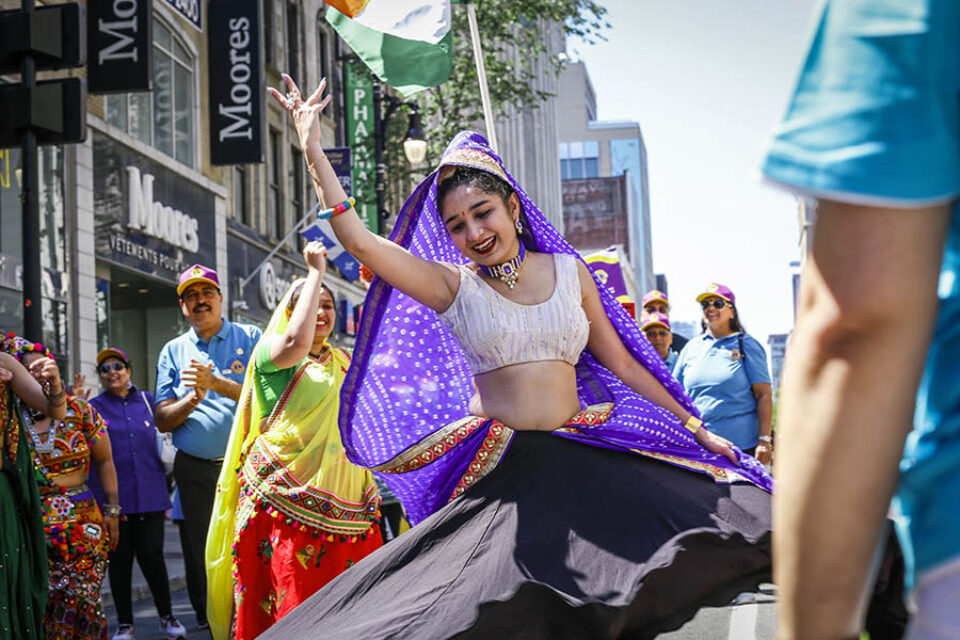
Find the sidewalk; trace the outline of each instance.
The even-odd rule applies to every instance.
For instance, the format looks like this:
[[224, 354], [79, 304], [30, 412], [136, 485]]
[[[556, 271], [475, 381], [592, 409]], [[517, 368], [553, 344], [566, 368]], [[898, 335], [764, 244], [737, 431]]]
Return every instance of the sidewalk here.
[[[165, 523], [164, 540], [164, 554], [171, 593], [186, 588], [185, 570], [177, 525], [167, 518]], [[133, 567], [132, 582], [132, 598], [134, 602], [152, 599], [150, 590], [136, 560]], [[104, 607], [112, 606], [113, 602], [109, 578], [105, 578], [102, 589], [102, 595]]]

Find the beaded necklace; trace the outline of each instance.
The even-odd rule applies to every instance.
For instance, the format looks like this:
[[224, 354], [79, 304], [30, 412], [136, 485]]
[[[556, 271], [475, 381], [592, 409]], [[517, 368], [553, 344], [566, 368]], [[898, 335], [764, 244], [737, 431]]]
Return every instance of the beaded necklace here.
[[491, 278], [499, 280], [505, 284], [510, 290], [514, 289], [526, 256], [526, 250], [522, 240], [519, 244], [519, 252], [514, 258], [502, 263], [488, 267], [483, 265], [479, 265], [482, 271]]

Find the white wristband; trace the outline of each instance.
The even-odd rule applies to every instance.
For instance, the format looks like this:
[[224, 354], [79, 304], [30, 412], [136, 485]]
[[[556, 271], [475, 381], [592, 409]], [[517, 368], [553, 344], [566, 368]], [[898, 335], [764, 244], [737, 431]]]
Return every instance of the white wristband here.
[[762, 435], [758, 437], [758, 440], [763, 442], [772, 443], [772, 436], [768, 435]]

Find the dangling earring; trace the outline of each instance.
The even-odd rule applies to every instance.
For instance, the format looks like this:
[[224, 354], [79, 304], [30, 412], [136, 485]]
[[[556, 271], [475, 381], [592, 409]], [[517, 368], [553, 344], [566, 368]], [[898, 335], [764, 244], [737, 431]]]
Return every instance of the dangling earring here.
[[523, 227], [521, 222], [520, 222], [519, 219], [515, 220], [515, 225], [518, 235], [522, 235], [523, 231]]

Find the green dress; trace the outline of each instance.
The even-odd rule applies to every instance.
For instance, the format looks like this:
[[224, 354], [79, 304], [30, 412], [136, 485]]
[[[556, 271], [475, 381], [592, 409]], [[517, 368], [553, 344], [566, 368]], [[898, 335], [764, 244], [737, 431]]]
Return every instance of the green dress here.
[[23, 427], [16, 398], [7, 383], [0, 383], [0, 491], [0, 637], [22, 640], [41, 640], [43, 618], [47, 600], [48, 582], [46, 547], [39, 498], [29, 448], [23, 438]]

